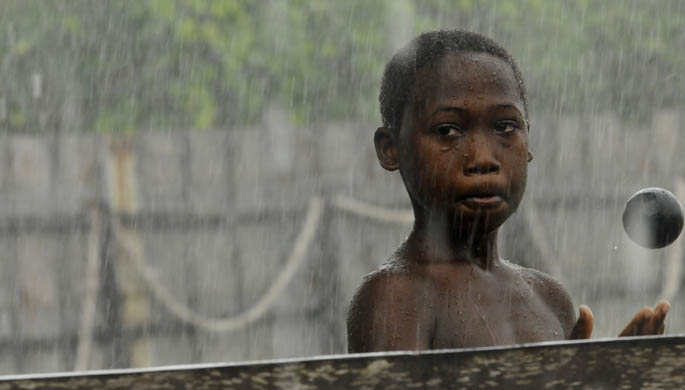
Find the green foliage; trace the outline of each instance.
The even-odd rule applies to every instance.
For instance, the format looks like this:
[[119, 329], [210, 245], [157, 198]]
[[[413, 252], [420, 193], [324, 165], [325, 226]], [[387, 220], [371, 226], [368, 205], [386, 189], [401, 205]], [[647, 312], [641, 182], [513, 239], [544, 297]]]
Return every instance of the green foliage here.
[[613, 110], [629, 118], [647, 116], [654, 107], [677, 106], [683, 103], [685, 57], [679, 49], [685, 46], [684, 3], [679, 1], [603, 0], [563, 1], [521, 0], [419, 0], [339, 1], [309, 0], [271, 1], [229, 0], [152, 0], [139, 2], [68, 0], [7, 0], [0, 3], [0, 96], [6, 107], [0, 107], [0, 128], [11, 131], [70, 130], [128, 132], [144, 130], [229, 128], [259, 123], [266, 106], [277, 105], [288, 111], [292, 121], [302, 124], [340, 120], [377, 122], [377, 94], [383, 67], [396, 47], [419, 32], [439, 28], [462, 28], [481, 32], [501, 42], [518, 59], [527, 82], [532, 109], [564, 111]]

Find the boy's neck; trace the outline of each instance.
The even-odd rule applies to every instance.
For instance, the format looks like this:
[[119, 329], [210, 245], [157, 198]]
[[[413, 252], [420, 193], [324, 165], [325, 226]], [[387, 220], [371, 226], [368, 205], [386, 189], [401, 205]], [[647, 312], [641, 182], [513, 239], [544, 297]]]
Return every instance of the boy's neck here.
[[488, 269], [499, 260], [497, 248], [497, 229], [491, 232], [482, 234], [471, 233], [465, 234], [442, 219], [428, 218], [416, 218], [413, 229], [406, 243], [406, 249], [411, 261], [421, 263], [463, 263], [476, 265], [484, 269]]

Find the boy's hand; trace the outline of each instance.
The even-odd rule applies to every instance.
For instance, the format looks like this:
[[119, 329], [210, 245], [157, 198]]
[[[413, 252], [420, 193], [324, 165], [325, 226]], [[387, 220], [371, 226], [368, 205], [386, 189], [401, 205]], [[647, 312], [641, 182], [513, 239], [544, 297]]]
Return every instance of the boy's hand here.
[[653, 308], [648, 306], [642, 309], [631, 321], [621, 333], [618, 337], [629, 336], [660, 335], [664, 333], [665, 325], [664, 321], [670, 307], [669, 301], [662, 300]]
[[579, 317], [568, 339], [589, 339], [592, 331], [594, 322], [594, 318], [592, 313], [589, 307], [585, 305], [580, 305], [579, 312]]

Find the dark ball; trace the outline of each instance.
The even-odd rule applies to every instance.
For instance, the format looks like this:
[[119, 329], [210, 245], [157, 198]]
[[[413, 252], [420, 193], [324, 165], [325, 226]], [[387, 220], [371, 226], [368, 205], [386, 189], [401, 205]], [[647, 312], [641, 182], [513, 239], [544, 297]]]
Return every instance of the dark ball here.
[[661, 188], [646, 188], [635, 193], [627, 202], [623, 215], [623, 226], [628, 236], [639, 245], [650, 249], [662, 248], [669, 245], [677, 239], [683, 228], [683, 209], [677, 198], [670, 192]]

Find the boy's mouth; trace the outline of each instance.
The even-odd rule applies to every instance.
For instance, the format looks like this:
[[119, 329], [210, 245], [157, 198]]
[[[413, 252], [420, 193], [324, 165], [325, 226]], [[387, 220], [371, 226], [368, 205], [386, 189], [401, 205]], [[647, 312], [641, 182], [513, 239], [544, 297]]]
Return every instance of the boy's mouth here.
[[478, 208], [476, 209], [485, 208], [492, 208], [497, 206], [503, 202], [503, 198], [498, 195], [481, 194], [477, 195], [470, 195], [465, 197], [460, 201], [470, 208]]
[[463, 193], [459, 202], [465, 205], [469, 208], [474, 209], [495, 208], [502, 204], [506, 200], [502, 192], [494, 186], [487, 186], [483, 185], [481, 186], [475, 186]]

